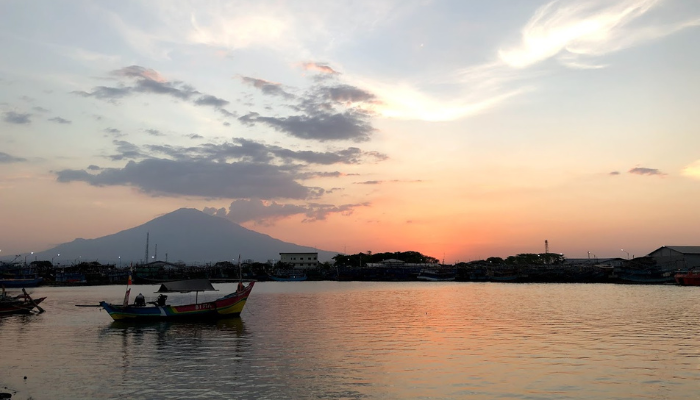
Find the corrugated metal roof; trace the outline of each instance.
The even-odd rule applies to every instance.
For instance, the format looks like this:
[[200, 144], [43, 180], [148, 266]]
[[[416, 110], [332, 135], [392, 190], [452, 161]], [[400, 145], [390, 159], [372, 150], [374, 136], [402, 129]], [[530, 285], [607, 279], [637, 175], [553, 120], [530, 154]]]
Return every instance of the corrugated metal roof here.
[[677, 252], [685, 254], [700, 254], [700, 246], [662, 246], [664, 247], [654, 250], [652, 253], [657, 251], [663, 248], [668, 248]]

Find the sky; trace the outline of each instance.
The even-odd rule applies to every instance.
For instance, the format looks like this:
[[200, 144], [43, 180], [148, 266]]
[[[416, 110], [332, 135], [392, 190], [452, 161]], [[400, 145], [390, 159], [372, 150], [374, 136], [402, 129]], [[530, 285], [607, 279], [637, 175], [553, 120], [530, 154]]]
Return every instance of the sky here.
[[546, 251], [564, 254], [568, 258], [642, 256], [664, 245], [700, 245], [700, 111], [700, 3], [691, 0], [293, 1], [7, 1], [0, 2], [0, 259], [42, 250], [79, 238], [96, 238], [128, 229], [183, 207], [195, 208], [281, 240], [341, 253], [417, 251], [449, 263]]

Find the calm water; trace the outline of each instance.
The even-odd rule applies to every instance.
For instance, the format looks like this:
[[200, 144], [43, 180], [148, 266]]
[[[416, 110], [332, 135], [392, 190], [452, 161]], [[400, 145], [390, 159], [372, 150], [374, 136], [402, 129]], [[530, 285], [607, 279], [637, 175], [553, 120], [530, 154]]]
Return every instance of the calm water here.
[[[103, 299], [119, 303], [125, 288], [120, 286], [33, 289], [34, 297], [47, 296], [44, 314], [0, 318], [0, 392], [4, 386], [15, 392], [13, 399], [297, 399], [654, 399], [698, 399], [700, 395], [700, 287], [655, 286], [457, 283], [258, 282], [241, 318], [201, 324], [187, 323], [117, 324], [101, 308], [75, 308], [74, 304], [94, 304]], [[156, 286], [136, 286], [131, 293], [151, 296]], [[224, 293], [235, 290], [235, 284], [214, 285]]]

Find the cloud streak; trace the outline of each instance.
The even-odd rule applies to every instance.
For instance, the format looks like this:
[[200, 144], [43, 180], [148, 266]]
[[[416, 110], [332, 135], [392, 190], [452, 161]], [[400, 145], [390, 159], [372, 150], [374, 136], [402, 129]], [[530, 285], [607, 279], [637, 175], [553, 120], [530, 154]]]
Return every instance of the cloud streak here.
[[307, 62], [302, 64], [302, 67], [304, 70], [311, 71], [323, 74], [332, 75], [336, 75], [341, 74], [326, 64], [322, 64], [314, 62]]
[[30, 118], [32, 114], [26, 113], [19, 113], [12, 111], [8, 111], [4, 113], [4, 121], [13, 124], [23, 125], [26, 124], [30, 124], [31, 122]]
[[668, 35], [682, 29], [700, 24], [700, 18], [674, 22], [666, 25], [645, 25], [638, 23], [640, 18], [662, 4], [662, 0], [599, 0], [579, 1], [553, 1], [538, 9], [522, 31], [521, 44], [499, 51], [499, 59], [513, 68], [525, 68], [554, 57], [558, 56], [561, 63], [573, 68], [600, 68], [604, 66], [585, 63], [578, 61], [585, 57], [593, 57], [607, 54]]
[[244, 76], [240, 78], [242, 82], [258, 89], [264, 94], [274, 96], [279, 96], [289, 100], [295, 96], [289, 93], [284, 90], [281, 84], [271, 82], [261, 79]]
[[16, 157], [6, 153], [2, 152], [0, 152], [0, 164], [5, 164], [16, 163], [25, 162], [28, 160], [20, 157]]
[[284, 198], [295, 199], [305, 199], [313, 194], [311, 190], [294, 181], [294, 176], [281, 168], [271, 165], [256, 164], [243, 162], [219, 163], [200, 160], [174, 160], [150, 158], [140, 161], [129, 161], [124, 168], [103, 168], [98, 174], [91, 174], [82, 170], [65, 170], [57, 172], [57, 181], [62, 183], [77, 181], [85, 182], [93, 186], [131, 186], [137, 188], [142, 192], [154, 196], [190, 196], [216, 198], [245, 198], [252, 197], [268, 199]]
[[628, 173], [639, 175], [654, 176], [665, 176], [666, 174], [658, 170], [658, 169], [642, 167], [636, 167], [629, 170]]
[[682, 175], [691, 178], [700, 180], [700, 160], [697, 160], [682, 169], [681, 174]]
[[69, 120], [59, 117], [56, 117], [48, 119], [49, 121], [54, 122], [61, 124], [69, 124], [73, 123]]
[[76, 91], [72, 93], [85, 97], [91, 97], [114, 103], [119, 100], [136, 93], [161, 95], [170, 96], [183, 101], [188, 101], [195, 105], [212, 107], [228, 118], [236, 115], [222, 108], [230, 104], [227, 100], [209, 94], [201, 93], [192, 86], [180, 81], [169, 81], [157, 71], [137, 65], [131, 65], [108, 73], [113, 76], [129, 79], [134, 81], [131, 86], [122, 83], [118, 87], [98, 86], [89, 91]]
[[288, 204], [283, 204], [272, 201], [263, 201], [259, 199], [241, 199], [232, 202], [229, 207], [228, 213], [222, 209], [216, 210], [211, 208], [204, 211], [214, 215], [224, 217], [234, 222], [239, 223], [252, 222], [258, 225], [274, 225], [277, 221], [299, 215], [303, 216], [302, 222], [313, 222], [327, 219], [330, 214], [339, 214], [345, 216], [351, 215], [357, 207], [368, 207], [370, 203], [347, 204], [339, 205], [312, 203], [304, 205]]
[[101, 168], [97, 174], [93, 169], [79, 170], [67, 169], [56, 172], [58, 182], [82, 181], [94, 186], [130, 186], [152, 196], [195, 196], [207, 198], [255, 198], [268, 200], [281, 198], [302, 200], [317, 198], [326, 192], [321, 188], [307, 187], [297, 182], [315, 178], [336, 178], [344, 175], [339, 172], [316, 171], [308, 169], [315, 165], [349, 165], [369, 161], [383, 161], [387, 156], [376, 152], [366, 152], [354, 147], [340, 150], [322, 152], [306, 151], [297, 151], [244, 139], [235, 139], [231, 142], [222, 144], [206, 144], [190, 147], [180, 147], [169, 145], [148, 145], [140, 147], [127, 141], [113, 140], [117, 152], [107, 157], [113, 161], [128, 161], [123, 168]]

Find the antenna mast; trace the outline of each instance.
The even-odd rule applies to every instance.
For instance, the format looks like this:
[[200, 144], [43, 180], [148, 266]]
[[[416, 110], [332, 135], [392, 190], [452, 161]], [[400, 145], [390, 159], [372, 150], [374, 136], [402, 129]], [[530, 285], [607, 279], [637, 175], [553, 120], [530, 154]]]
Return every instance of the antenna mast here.
[[146, 244], [145, 253], [145, 257], [144, 264], [148, 263], [149, 249], [149, 232], [147, 232]]

